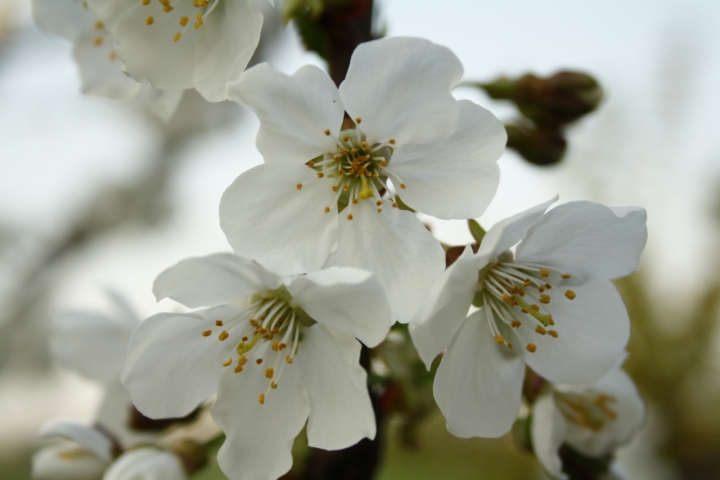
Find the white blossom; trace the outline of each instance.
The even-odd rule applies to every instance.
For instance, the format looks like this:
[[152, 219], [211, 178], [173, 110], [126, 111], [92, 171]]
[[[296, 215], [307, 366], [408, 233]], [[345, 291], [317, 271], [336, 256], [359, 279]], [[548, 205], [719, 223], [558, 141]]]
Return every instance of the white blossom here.
[[[576, 385], [554, 385], [538, 397], [532, 409], [532, 441], [534, 450], [538, 459], [549, 474], [558, 479], [568, 479], [567, 475], [562, 472], [562, 463], [557, 451], [564, 444], [589, 457], [604, 457], [611, 454], [619, 447], [627, 443], [641, 426], [645, 417], [645, 407], [631, 379], [618, 365], [594, 384]], [[613, 462], [608, 478], [626, 479], [619, 465]]]
[[89, 11], [83, 0], [32, 0], [33, 12], [37, 24], [46, 30], [73, 42], [73, 56], [79, 67], [82, 82], [81, 91], [85, 94], [97, 96], [119, 101], [129, 101], [139, 98], [144, 91], [150, 101], [152, 111], [163, 120], [169, 119], [176, 109], [182, 97], [182, 90], [172, 90], [158, 91], [143, 82], [136, 81], [122, 71], [121, 63], [114, 48], [112, 37], [105, 27], [104, 23]]
[[187, 476], [181, 461], [175, 454], [156, 448], [141, 448], [126, 452], [119, 456], [106, 471], [102, 480], [185, 480]]
[[359, 364], [360, 340], [372, 348], [384, 339], [392, 322], [386, 295], [376, 278], [369, 272], [347, 267], [336, 267], [290, 278], [280, 278], [257, 263], [229, 253], [220, 253], [204, 257], [186, 259], [162, 273], [155, 281], [154, 292], [158, 299], [169, 297], [191, 308], [207, 307], [199, 311], [181, 314], [162, 313], [145, 320], [132, 336], [122, 382], [130, 390], [133, 402], [141, 412], [152, 418], [184, 416], [216, 392], [218, 394], [211, 413], [228, 438], [219, 453], [218, 461], [225, 474], [234, 479], [276, 479], [292, 465], [291, 443], [306, 422], [309, 445], [325, 449], [345, 448], [365, 437], [374, 438], [375, 421], [366, 385], [366, 372]]
[[138, 81], [146, 80], [159, 90], [180, 90], [195, 88], [208, 101], [217, 102], [227, 99], [227, 83], [240, 77], [258, 45], [263, 18], [256, 5], [250, 0], [86, 0], [89, 7], [100, 19], [114, 38], [114, 48], [123, 63], [124, 71]]
[[[418, 38], [388, 38], [361, 44], [354, 51], [345, 81], [338, 89], [327, 74], [315, 66], [305, 66], [289, 77], [264, 64], [251, 68], [231, 89], [231, 97], [255, 112], [261, 121], [256, 143], [266, 162], [242, 174], [226, 191], [220, 205], [221, 226], [237, 254], [256, 258], [280, 273], [292, 274], [328, 266], [352, 266], [374, 271], [388, 292], [397, 320], [408, 322], [427, 289], [444, 268], [444, 254], [439, 244], [411, 212], [399, 209], [398, 191], [406, 204], [418, 211], [444, 219], [480, 216], [494, 195], [499, 177], [496, 161], [503, 152], [506, 136], [503, 126], [490, 112], [467, 100], [457, 101], [450, 94], [464, 73], [459, 60], [446, 48]], [[343, 122], [346, 112], [353, 122]]]
[[[475, 255], [469, 245], [458, 260], [448, 268], [434, 286], [410, 327], [411, 336], [427, 368], [439, 353], [446, 349], [435, 379], [434, 392], [437, 403], [447, 419], [449, 431], [460, 437], [497, 437], [507, 432], [516, 418], [521, 402], [521, 390], [526, 364], [542, 376], [556, 383], [577, 383], [597, 380], [610, 370], [622, 355], [629, 336], [629, 320], [623, 302], [610, 280], [637, 270], [647, 236], [645, 210], [636, 207], [612, 208], [590, 202], [570, 202], [543, 213], [554, 200], [497, 223], [485, 236]], [[466, 318], [471, 302], [481, 308]], [[508, 250], [517, 243], [515, 252]]]

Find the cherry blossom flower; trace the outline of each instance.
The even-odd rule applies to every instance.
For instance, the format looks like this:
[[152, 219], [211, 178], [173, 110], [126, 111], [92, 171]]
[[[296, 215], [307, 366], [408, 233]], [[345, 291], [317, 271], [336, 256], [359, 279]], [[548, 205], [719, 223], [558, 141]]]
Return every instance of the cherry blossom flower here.
[[[618, 365], [594, 384], [576, 385], [554, 385], [538, 397], [532, 409], [532, 444], [537, 457], [547, 472], [556, 478], [565, 480], [569, 477], [562, 471], [562, 464], [558, 451], [564, 443], [585, 456], [598, 458], [610, 455], [619, 447], [627, 443], [642, 425], [645, 417], [645, 407], [631, 379]], [[617, 464], [613, 462], [610, 467], [612, 478], [626, 478]]]
[[[438, 405], [446, 417], [450, 432], [461, 437], [497, 437], [507, 432], [515, 419], [521, 403], [521, 390], [526, 364], [542, 376], [555, 383], [577, 383], [597, 380], [613, 367], [623, 352], [629, 337], [629, 320], [623, 302], [610, 280], [637, 270], [647, 236], [645, 210], [636, 207], [610, 208], [593, 202], [570, 202], [544, 213], [554, 199], [498, 223], [486, 234], [476, 254], [468, 246], [458, 260], [448, 268], [434, 286], [410, 327], [411, 335], [421, 357], [428, 368], [438, 354], [447, 348], [435, 377], [434, 392]], [[466, 318], [471, 303], [481, 308]], [[517, 243], [514, 253], [508, 249]]]
[[258, 44], [263, 17], [256, 5], [250, 0], [139, 0], [130, 2], [126, 0], [86, 0], [89, 7], [100, 19], [114, 38], [114, 48], [123, 63], [124, 71], [138, 81], [146, 80], [159, 90], [181, 90], [195, 87], [207, 101], [215, 102], [227, 100], [227, 83], [238, 78], [245, 69]]
[[162, 313], [145, 320], [132, 336], [122, 382], [130, 390], [133, 402], [142, 413], [152, 418], [184, 416], [216, 392], [218, 396], [211, 413], [228, 438], [217, 456], [220, 466], [231, 479], [276, 479], [292, 465], [291, 443], [306, 422], [309, 445], [325, 449], [340, 449], [352, 445], [364, 437], [374, 438], [375, 421], [366, 385], [366, 372], [358, 363], [361, 345], [356, 338], [372, 348], [384, 339], [392, 323], [386, 295], [376, 278], [369, 272], [347, 267], [335, 267], [305, 275], [282, 279], [255, 262], [229, 253], [218, 254], [184, 260], [159, 275], [154, 284], [154, 293], [158, 299], [169, 297], [191, 308], [207, 307], [191, 313]]
[[[224, 194], [220, 205], [221, 226], [237, 254], [259, 259], [274, 270], [284, 274], [313, 271], [324, 266], [352, 266], [374, 271], [388, 292], [397, 320], [408, 322], [425, 292], [444, 268], [444, 254], [439, 244], [411, 212], [399, 209], [401, 201], [418, 211], [444, 219], [478, 217], [493, 198], [499, 179], [497, 163], [507, 139], [503, 126], [490, 112], [467, 100], [456, 101], [450, 93], [464, 74], [459, 60], [446, 48], [418, 38], [388, 38], [362, 44], [354, 51], [345, 82], [338, 89], [327, 74], [315, 66], [305, 66], [289, 77], [264, 64], [249, 69], [231, 89], [231, 98], [253, 110], [261, 121], [256, 143], [266, 162], [240, 175]], [[343, 121], [346, 111], [353, 122]]]
[[128, 101], [136, 99], [144, 92], [150, 100], [152, 112], [165, 121], [173, 114], [182, 97], [182, 90], [172, 90], [158, 91], [141, 82], [135, 80], [124, 73], [113, 44], [113, 39], [103, 23], [89, 11], [82, 0], [33, 0], [32, 4], [34, 16], [37, 24], [46, 30], [73, 42], [73, 56], [79, 66], [82, 83], [81, 89], [84, 94], [98, 96], [119, 101]]
[[185, 480], [187, 477], [180, 459], [172, 453], [150, 446], [139, 447], [120, 454], [115, 440], [101, 429], [66, 420], [52, 420], [43, 427], [41, 434], [46, 437], [61, 437], [65, 442], [43, 448], [33, 456], [32, 469], [32, 477], [38, 480]]

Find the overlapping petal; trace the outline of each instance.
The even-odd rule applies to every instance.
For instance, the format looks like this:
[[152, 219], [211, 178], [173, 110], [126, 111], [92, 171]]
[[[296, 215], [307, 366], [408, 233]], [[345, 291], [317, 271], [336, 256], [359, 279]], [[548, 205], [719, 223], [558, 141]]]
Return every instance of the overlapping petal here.
[[635, 208], [630, 210], [624, 209], [620, 211], [620, 216], [610, 208], [594, 202], [578, 201], [561, 205], [549, 211], [528, 230], [526, 237], [517, 249], [517, 260], [550, 265], [572, 273], [572, 277], [567, 284], [578, 284], [592, 279], [605, 280], [626, 275], [638, 269], [641, 254], [647, 239], [646, 214], [645, 209]]
[[255, 261], [240, 257], [231, 253], [218, 253], [207, 256], [188, 258], [162, 272], [154, 282], [153, 292], [158, 300], [169, 297], [191, 308], [206, 307], [242, 302], [246, 297], [254, 293], [275, 289], [281, 284], [280, 279]]
[[132, 336], [128, 349], [127, 360], [122, 375], [122, 383], [130, 391], [133, 404], [145, 415], [151, 418], [181, 417], [187, 415], [217, 390], [218, 380], [224, 369], [222, 365], [238, 343], [241, 332], [231, 331], [227, 339], [221, 342], [215, 335], [207, 337], [202, 334], [216, 319], [225, 320], [239, 312], [231, 307], [219, 307], [204, 314], [212, 323], [197, 314], [178, 314], [162, 313], [153, 316], [144, 321]]
[[[333, 193], [329, 184], [316, 178], [313, 170], [303, 165], [278, 167], [269, 165], [260, 165], [240, 175], [224, 193], [220, 205], [220, 225], [236, 254], [257, 259], [270, 270], [281, 275], [290, 275], [319, 270], [325, 262], [329, 253], [335, 249], [337, 244], [337, 215], [334, 210], [325, 214], [325, 207], [330, 205]], [[299, 183], [303, 185], [300, 190], [296, 187]]]
[[571, 301], [560, 295], [554, 296], [547, 309], [552, 313], [558, 335], [558, 339], [548, 335], [541, 335], [535, 332], [535, 322], [522, 317], [523, 325], [513, 331], [520, 337], [524, 344], [533, 343], [537, 346], [536, 352], [525, 355], [528, 365], [548, 380], [558, 383], [582, 383], [595, 381], [607, 373], [624, 354], [624, 349], [630, 336], [630, 325], [629, 318], [621, 297], [612, 283], [605, 281], [595, 281], [573, 288], [578, 297]]
[[45, 447], [37, 451], [32, 458], [32, 479], [37, 480], [99, 480], [107, 467], [108, 462], [99, 458], [89, 451], [81, 448], [71, 442], [67, 442], [62, 444]]
[[258, 401], [258, 395], [266, 391], [268, 385], [265, 377], [261, 375], [236, 375], [230, 370], [222, 376], [219, 386], [217, 399], [212, 408], [213, 418], [226, 434], [226, 439], [218, 454], [218, 461], [221, 468], [228, 477], [239, 480], [275, 480], [288, 471], [292, 464], [291, 448], [294, 439], [302, 429], [308, 416], [309, 408], [306, 395], [298, 387], [298, 369], [296, 364], [286, 367], [278, 387], [266, 396], [263, 406]]
[[506, 347], [497, 345], [487, 324], [484, 311], [480, 310], [468, 317], [456, 332], [436, 374], [433, 391], [438, 405], [447, 420], [448, 431], [460, 438], [478, 437], [499, 437], [508, 432], [516, 418], [521, 404], [521, 393], [525, 367], [522, 355], [517, 354]]
[[403, 201], [410, 206], [426, 214], [445, 219], [468, 218], [480, 217], [496, 193], [500, 175], [497, 160], [503, 153], [507, 138], [504, 126], [487, 110], [467, 100], [458, 101], [460, 109], [456, 129], [448, 138], [429, 144], [408, 145], [396, 150], [387, 169], [404, 181], [405, 188], [400, 191]]
[[330, 332], [323, 324], [316, 324], [304, 331], [304, 340], [296, 358], [298, 367], [301, 371], [300, 385], [307, 392], [310, 408], [307, 430], [309, 446], [331, 450], [346, 448], [366, 437], [371, 439], [375, 437], [376, 429], [375, 419], [366, 384], [366, 371], [359, 365], [360, 343], [349, 335], [341, 332]]
[[444, 252], [438, 242], [412, 213], [387, 206], [379, 214], [373, 201], [362, 201], [357, 205], [352, 206], [353, 220], [348, 220], [341, 215], [340, 220], [337, 251], [328, 257], [327, 266], [349, 266], [366, 269], [375, 273], [388, 294], [395, 319], [403, 323], [408, 323], [421, 303], [425, 293], [444, 269]]
[[103, 480], [183, 480], [187, 478], [180, 459], [171, 453], [154, 448], [142, 448], [126, 452], [116, 459], [103, 475]]
[[105, 435], [96, 429], [70, 420], [56, 419], [48, 422], [41, 427], [40, 435], [46, 437], [60, 437], [74, 442], [84, 449], [90, 452], [98, 458], [104, 461], [109, 462], [112, 458], [112, 441]]
[[301, 165], [322, 154], [335, 151], [344, 113], [343, 103], [337, 88], [328, 75], [317, 67], [308, 65], [300, 69], [292, 76], [285, 75], [267, 64], [261, 64], [250, 69], [231, 88], [230, 97], [253, 110], [260, 120], [260, 128], [257, 137], [257, 147], [262, 154], [266, 163], [282, 165]]
[[392, 139], [400, 146], [412, 143], [429, 143], [449, 136], [454, 128], [459, 110], [451, 91], [462, 78], [463, 68], [456, 56], [447, 48], [419, 38], [395, 37], [366, 42], [358, 46], [353, 53], [346, 78], [340, 87], [340, 92], [347, 111], [353, 119], [360, 117], [362, 121], [360, 127], [367, 136], [369, 143], [385, 143]]
[[567, 476], [562, 470], [562, 463], [558, 451], [565, 440], [566, 422], [557, 408], [553, 396], [552, 389], [537, 398], [533, 406], [531, 430], [533, 449], [538, 460], [546, 471], [555, 478], [562, 480], [567, 480]]
[[93, 14], [83, 7], [83, 3], [76, 0], [32, 0], [32, 9], [34, 18], [40, 27], [46, 30], [69, 40], [73, 40], [82, 32], [92, 27], [96, 20]]
[[471, 246], [467, 246], [460, 257], [447, 269], [440, 276], [427, 292], [420, 308], [410, 324], [409, 329], [411, 337], [420, 357], [428, 369], [437, 355], [447, 348], [455, 331], [467, 315], [474, 295], [477, 283], [478, 271], [483, 265], [478, 263], [481, 257], [474, 256]]

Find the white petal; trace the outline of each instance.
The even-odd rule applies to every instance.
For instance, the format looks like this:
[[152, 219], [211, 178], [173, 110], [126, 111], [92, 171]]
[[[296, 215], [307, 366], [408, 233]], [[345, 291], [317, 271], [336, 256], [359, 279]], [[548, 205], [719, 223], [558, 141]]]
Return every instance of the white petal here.
[[142, 85], [122, 71], [120, 59], [115, 55], [113, 40], [106, 30], [92, 28], [84, 31], [78, 35], [73, 46], [73, 56], [78, 64], [82, 80], [82, 85], [81, 89], [84, 94], [97, 96], [119, 101], [126, 101], [136, 98], [140, 93]]
[[[227, 306], [209, 311], [206, 315], [207, 321], [197, 314], [175, 314], [163, 313], [152, 316], [143, 322], [133, 335], [130, 342], [127, 360], [122, 375], [122, 383], [130, 391], [133, 404], [145, 415], [151, 418], [182, 417], [189, 413], [216, 391], [218, 380], [224, 368], [222, 364], [231, 354], [238, 342], [241, 331], [235, 328], [224, 342], [217, 339], [222, 328], [213, 328], [215, 319], [225, 320], [238, 311]], [[213, 335], [206, 337], [201, 333], [209, 329], [213, 330]]]
[[292, 76], [285, 75], [267, 64], [261, 64], [248, 70], [239, 81], [231, 86], [230, 97], [254, 111], [260, 119], [260, 129], [257, 136], [257, 145], [266, 163], [277, 164], [303, 164], [324, 153], [334, 152], [337, 148], [335, 143], [340, 131], [344, 113], [342, 100], [336, 87], [328, 75], [317, 67], [308, 65], [300, 69]]
[[[281, 275], [290, 275], [319, 270], [325, 262], [328, 255], [337, 245], [337, 215], [334, 210], [325, 213], [333, 198], [332, 185], [327, 179], [317, 179], [313, 170], [303, 165], [276, 167], [268, 165], [259, 165], [239, 176], [223, 195], [220, 205], [220, 224], [229, 242], [237, 254], [257, 260], [272, 271]], [[303, 183], [301, 190], [296, 189], [298, 183]]]
[[468, 317], [457, 331], [441, 362], [436, 375], [433, 390], [436, 401], [447, 421], [448, 430], [454, 435], [462, 438], [477, 437], [500, 437], [510, 430], [520, 409], [522, 385], [525, 371], [523, 357], [504, 346], [498, 346], [486, 322], [485, 314], [481, 309]]
[[182, 463], [179, 458], [168, 452], [154, 448], [142, 448], [126, 452], [116, 459], [105, 473], [102, 480], [183, 480], [187, 478]]
[[507, 138], [505, 128], [492, 113], [468, 100], [459, 101], [460, 111], [458, 124], [454, 133], [448, 138], [431, 144], [403, 146], [395, 151], [387, 168], [401, 178], [406, 187], [400, 191], [404, 202], [416, 210], [443, 219], [474, 218], [482, 215], [496, 192], [500, 176], [497, 160], [503, 153]]
[[258, 401], [258, 396], [268, 389], [268, 381], [260, 371], [247, 370], [236, 375], [231, 370], [222, 376], [217, 399], [212, 408], [213, 418], [226, 434], [226, 440], [218, 453], [218, 461], [222, 470], [230, 479], [275, 480], [289, 470], [292, 464], [291, 448], [294, 439], [302, 429], [308, 416], [309, 409], [307, 399], [298, 387], [298, 373], [297, 363], [286, 367], [276, 389], [272, 390], [267, 394], [263, 406]]
[[528, 315], [521, 315], [518, 319], [524, 324], [520, 327], [512, 330], [522, 339], [523, 344], [534, 343], [537, 348], [536, 352], [526, 354], [527, 364], [542, 376], [555, 383], [577, 383], [592, 382], [601, 377], [611, 369], [624, 354], [624, 349], [630, 336], [630, 322], [622, 299], [612, 283], [605, 281], [596, 281], [572, 288], [577, 296], [574, 300], [568, 300], [561, 292], [553, 293], [556, 289], [551, 290], [551, 303], [545, 308], [552, 314], [555, 325], [547, 328], [556, 330], [559, 336], [555, 338], [549, 335], [541, 335], [535, 332], [536, 321]]
[[171, 118], [177, 109], [184, 95], [185, 90], [157, 90], [155, 98], [151, 104], [151, 111], [159, 118], [166, 123]]
[[308, 394], [310, 409], [307, 431], [309, 446], [329, 450], [335, 450], [349, 447], [366, 437], [371, 439], [375, 438], [376, 426], [374, 414], [366, 384], [366, 372], [359, 364], [361, 344], [356, 340], [341, 332], [330, 333], [326, 327], [321, 324], [315, 324], [310, 328], [303, 330], [304, 338], [296, 358], [301, 374], [300, 384]]
[[600, 480], [631, 480], [628, 474], [618, 461], [612, 461], [609, 466], [609, 470], [606, 474], [602, 476]]
[[585, 388], [574, 388], [570, 386], [558, 386], [558, 390], [592, 394], [602, 394], [611, 396], [614, 400], [609, 401], [606, 405], [617, 414], [617, 419], [608, 421], [603, 429], [597, 432], [569, 423], [566, 438], [566, 442], [582, 453], [594, 457], [604, 456], [630, 441], [632, 437], [645, 421], [645, 407], [632, 380], [620, 367], [613, 369], [592, 386]]
[[393, 312], [394, 319], [402, 323], [408, 323], [419, 307], [426, 292], [444, 269], [444, 252], [438, 242], [417, 218], [414, 214], [391, 207], [386, 200], [382, 213], [378, 213], [374, 201], [362, 201], [352, 207], [353, 220], [347, 220], [347, 209], [340, 213], [340, 220], [337, 251], [328, 258], [327, 266], [349, 266], [366, 269], [374, 272], [387, 292]]
[[96, 20], [95, 16], [84, 7], [82, 3], [75, 0], [32, 0], [32, 6], [33, 16], [40, 27], [48, 31], [73, 41], [82, 31], [92, 27]]
[[125, 354], [132, 331], [128, 326], [117, 322], [107, 316], [77, 312], [66, 312], [57, 316], [54, 321], [55, 332], [51, 341], [51, 350], [55, 358], [68, 367], [95, 381], [107, 384], [118, 380], [125, 358]]
[[109, 298], [117, 313], [111, 318], [125, 328], [129, 336], [136, 329], [140, 322], [140, 319], [136, 311], [131, 305], [126, 297], [118, 291], [113, 288], [105, 288], [104, 291], [105, 295]]
[[220, 305], [240, 302], [246, 297], [255, 293], [275, 289], [281, 284], [280, 279], [256, 262], [230, 253], [217, 253], [202, 257], [188, 258], [165, 270], [158, 276], [153, 285], [153, 292], [158, 300], [169, 297], [191, 308]]
[[198, 41], [195, 60], [196, 64], [194, 83], [196, 88], [208, 101], [217, 102], [228, 99], [228, 83], [238, 79], [246, 68], [259, 42], [263, 16], [253, 1], [248, 0], [219, 1], [212, 7], [212, 11], [204, 17], [204, 25], [199, 28]]
[[361, 129], [367, 135], [368, 143], [385, 142], [393, 138], [398, 146], [413, 143], [429, 143], [449, 136], [454, 128], [458, 113], [458, 105], [450, 92], [462, 78], [463, 68], [456, 56], [447, 48], [419, 38], [395, 37], [366, 42], [358, 46], [353, 53], [346, 78], [339, 89], [347, 111], [353, 119], [362, 118]]
[[558, 200], [558, 195], [550, 200], [532, 208], [496, 223], [487, 233], [483, 239], [479, 248], [478, 255], [489, 255], [492, 259], [522, 240], [525, 235], [527, 230], [539, 219], [551, 204]]
[[113, 445], [111, 440], [105, 435], [95, 428], [71, 420], [55, 419], [47, 422], [43, 425], [40, 431], [40, 435], [44, 437], [60, 437], [75, 442], [81, 447], [91, 452], [100, 459], [109, 462], [112, 458], [112, 453]]
[[43, 448], [36, 452], [32, 458], [32, 469], [31, 478], [35, 480], [100, 480], [109, 462], [100, 459], [90, 452], [79, 448], [70, 442]]
[[[162, 3], [155, 1], [145, 5], [141, 2], [132, 2], [113, 0], [87, 0], [89, 6], [99, 16], [113, 36], [116, 51], [123, 62], [124, 70], [137, 81], [147, 80], [155, 87], [161, 89], [180, 90], [194, 87], [193, 77], [195, 69], [196, 53], [199, 31], [192, 27], [197, 10], [190, 2], [174, 3], [172, 12], [164, 12]], [[191, 20], [185, 28], [178, 24], [181, 16], [188, 16]], [[173, 41], [176, 33], [183, 33], [179, 41]], [[151, 25], [146, 24], [148, 17], [154, 17]]]
[[566, 422], [562, 415], [556, 407], [552, 390], [548, 391], [537, 398], [533, 406], [531, 432], [533, 449], [538, 460], [546, 471], [555, 478], [563, 480], [568, 478], [566, 474], [562, 472], [562, 462], [559, 456], [558, 451], [565, 439]]
[[577, 284], [590, 280], [606, 280], [626, 275], [638, 269], [641, 254], [647, 239], [646, 214], [644, 209], [622, 209], [619, 216], [611, 209], [598, 203], [578, 201], [561, 205], [549, 211], [534, 225], [529, 229], [526, 237], [517, 249], [517, 261], [526, 261], [553, 266], [564, 270], [573, 274], [568, 284]]
[[476, 290], [479, 270], [484, 266], [477, 261], [479, 257], [474, 257], [471, 246], [467, 246], [460, 257], [447, 269], [443, 273], [426, 293], [422, 305], [409, 325], [410, 334], [414, 344], [421, 358], [429, 370], [433, 361], [438, 354], [447, 348], [454, 332], [466, 317]]
[[390, 328], [394, 323], [386, 293], [375, 275], [368, 271], [349, 267], [333, 267], [295, 278], [287, 288], [293, 298], [293, 303], [301, 308], [315, 320], [335, 329], [342, 331], [357, 338], [370, 347], [374, 347], [384, 340]]

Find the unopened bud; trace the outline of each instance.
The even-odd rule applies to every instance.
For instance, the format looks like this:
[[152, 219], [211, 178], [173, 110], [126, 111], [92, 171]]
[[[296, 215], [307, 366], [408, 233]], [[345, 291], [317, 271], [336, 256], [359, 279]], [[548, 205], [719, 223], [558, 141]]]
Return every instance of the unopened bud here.
[[507, 147], [515, 150], [523, 157], [530, 162], [537, 165], [550, 165], [558, 162], [562, 159], [567, 147], [567, 142], [561, 130], [556, 128], [543, 128], [521, 127], [510, 125], [506, 125], [506, 129], [508, 136], [508, 140]]
[[593, 77], [585, 73], [570, 71], [561, 71], [544, 79], [531, 74], [527, 74], [515, 80], [501, 78], [489, 84], [477, 84], [482, 88], [493, 98], [509, 100], [515, 103], [523, 115], [539, 126], [556, 127], [569, 124], [577, 120], [596, 109], [599, 104], [603, 94], [602, 88]]

